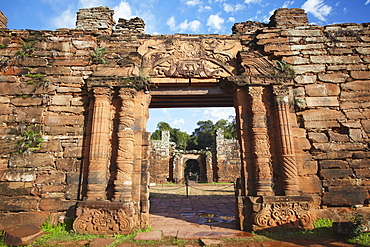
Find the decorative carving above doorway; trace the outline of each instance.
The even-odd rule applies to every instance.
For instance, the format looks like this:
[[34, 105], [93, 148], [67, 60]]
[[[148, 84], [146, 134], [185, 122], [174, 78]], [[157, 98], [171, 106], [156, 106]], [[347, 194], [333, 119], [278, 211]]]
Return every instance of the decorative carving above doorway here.
[[138, 51], [143, 57], [142, 65], [144, 73], [148, 73], [155, 77], [172, 77], [215, 78], [229, 76], [235, 74], [235, 60], [237, 52], [242, 49], [239, 41], [235, 40], [227, 40], [188, 38], [186, 39], [149, 40], [139, 47]]

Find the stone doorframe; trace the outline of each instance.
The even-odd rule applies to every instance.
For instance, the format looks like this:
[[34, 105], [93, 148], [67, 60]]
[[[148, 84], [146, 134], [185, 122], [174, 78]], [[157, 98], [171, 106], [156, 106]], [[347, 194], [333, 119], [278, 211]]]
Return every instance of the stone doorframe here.
[[[144, 73], [151, 73], [153, 82], [168, 82], [173, 85], [197, 83], [201, 85], [205, 82], [223, 86], [233, 91], [241, 153], [241, 177], [237, 185], [237, 218], [240, 229], [250, 230], [286, 224], [292, 224], [311, 229], [313, 220], [312, 209], [312, 198], [301, 194], [297, 180], [298, 172], [290, 116], [289, 97], [293, 84], [293, 77], [289, 72], [276, 69], [269, 60], [256, 53], [250, 52], [234, 52], [241, 49], [240, 42], [227, 40], [222, 42], [207, 40], [173, 39], [175, 40], [149, 40], [137, 49], [142, 56], [142, 64]], [[81, 233], [108, 234], [118, 233], [124, 234], [148, 226], [149, 202], [149, 176], [148, 172], [149, 160], [149, 134], [145, 130], [151, 96], [149, 92], [137, 91], [131, 87], [123, 86], [125, 78], [113, 77], [91, 77], [87, 80], [93, 100], [90, 108], [86, 142], [86, 154], [83, 185], [84, 201], [77, 203], [77, 218], [74, 223], [74, 229]], [[271, 112], [276, 118], [277, 133], [269, 133], [271, 122], [266, 121]], [[275, 190], [274, 173], [279, 177], [280, 191]], [[277, 151], [273, 155], [271, 149], [272, 142]], [[242, 68], [238, 75], [237, 60]], [[173, 52], [176, 48], [181, 52]]]
[[184, 154], [177, 154], [173, 160], [173, 166], [172, 164], [173, 173], [173, 177], [176, 181], [180, 182], [184, 182], [185, 180], [185, 176], [184, 172], [185, 164], [187, 161], [192, 159], [198, 161], [200, 170], [199, 179], [198, 181], [204, 182], [208, 182], [212, 181], [212, 163], [210, 155], [204, 154], [192, 154], [186, 153]]

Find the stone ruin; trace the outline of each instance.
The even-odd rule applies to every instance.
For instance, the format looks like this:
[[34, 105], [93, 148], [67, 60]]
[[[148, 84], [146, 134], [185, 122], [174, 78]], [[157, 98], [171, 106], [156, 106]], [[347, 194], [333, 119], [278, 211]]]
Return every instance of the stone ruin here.
[[209, 150], [176, 150], [176, 145], [174, 142], [170, 142], [170, 136], [169, 131], [161, 131], [161, 140], [151, 140], [151, 144], [150, 165], [149, 170], [151, 183], [162, 184], [172, 182], [179, 184], [184, 183], [186, 178], [186, 174], [184, 174], [185, 165], [188, 160], [196, 160], [199, 167], [198, 182], [208, 183], [217, 182], [235, 182], [238, 177], [240, 177], [240, 148], [237, 139], [224, 139], [224, 132], [221, 128], [216, 131], [216, 139], [213, 147], [209, 147]]
[[40, 226], [48, 217], [54, 222], [65, 217], [75, 217], [74, 230], [81, 233], [123, 234], [148, 226], [149, 203], [150, 135], [145, 129], [149, 108], [170, 107], [235, 106], [240, 150], [239, 178], [236, 185], [237, 222], [241, 230], [253, 230], [284, 225], [293, 225], [311, 229], [315, 217], [329, 217], [340, 220], [342, 208], [368, 205], [370, 180], [370, 155], [369, 146], [370, 124], [370, 24], [338, 24], [325, 26], [309, 25], [304, 11], [297, 9], [278, 9], [268, 24], [249, 22], [234, 24], [232, 35], [172, 35], [152, 36], [143, 33], [143, 23], [140, 19], [124, 20], [115, 28], [111, 18], [113, 12], [107, 8], [94, 8], [79, 11], [77, 29], [61, 29], [54, 31], [24, 30], [9, 30], [4, 27], [5, 18], [1, 16], [0, 43], [0, 148], [0, 228], [32, 223]]

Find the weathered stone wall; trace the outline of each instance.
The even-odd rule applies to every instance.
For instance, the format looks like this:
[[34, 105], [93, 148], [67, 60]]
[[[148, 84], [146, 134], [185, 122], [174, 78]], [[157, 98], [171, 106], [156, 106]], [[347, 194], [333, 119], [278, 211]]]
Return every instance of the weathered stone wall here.
[[7, 28], [7, 24], [8, 22], [7, 17], [2, 13], [4, 12], [0, 11], [0, 28]]
[[[297, 121], [297, 126], [293, 129], [295, 138], [300, 189], [305, 192], [322, 195], [322, 205], [350, 205], [363, 204], [369, 197], [369, 159], [370, 107], [369, 100], [370, 78], [370, 31], [369, 24], [343, 24], [323, 26], [309, 25], [303, 25], [274, 21], [267, 27], [257, 30], [255, 39], [245, 30], [252, 25], [248, 23], [235, 24], [234, 33], [242, 38], [247, 51], [247, 44], [252, 46], [262, 54], [273, 59], [286, 61], [294, 70], [295, 74], [293, 91], [291, 97], [292, 115], [292, 120]], [[285, 20], [305, 19], [296, 15], [296, 11], [281, 10], [286, 13]]]
[[168, 179], [173, 177], [173, 174], [171, 174], [172, 168], [172, 162], [173, 152], [175, 148], [175, 143], [170, 141], [170, 135], [169, 131], [162, 131], [161, 136], [161, 140], [151, 140], [150, 157], [150, 165], [149, 169], [150, 175], [150, 183], [166, 183], [170, 181]]
[[[102, 87], [111, 90], [103, 102], [111, 102], [111, 117], [103, 121], [111, 123], [105, 130], [113, 149], [121, 148], [126, 136], [117, 135], [118, 129], [124, 128], [127, 113], [120, 116], [121, 102], [118, 98], [131, 97], [131, 93], [121, 95], [118, 86], [122, 86], [125, 78], [137, 75], [144, 61], [148, 65], [151, 58], [147, 47], [158, 47], [164, 50], [168, 40], [175, 40], [180, 46], [190, 40], [200, 49], [229, 49], [224, 43], [236, 43], [230, 51], [234, 54], [240, 47], [238, 71], [228, 63], [222, 75], [234, 74], [248, 74], [247, 61], [258, 65], [249, 68], [251, 73], [257, 71], [260, 57], [253, 55], [258, 52], [272, 61], [282, 60], [290, 64], [295, 73], [293, 84], [289, 84], [290, 104], [289, 114], [279, 100], [279, 87], [266, 84], [263, 79], [248, 87], [246, 81], [238, 85], [237, 99], [251, 105], [253, 109], [243, 109], [243, 126], [253, 126], [241, 131], [245, 151], [242, 161], [248, 164], [245, 171], [247, 179], [255, 177], [253, 166], [273, 171], [265, 175], [272, 176], [274, 188], [267, 193], [283, 194], [281, 181], [289, 181], [292, 188], [289, 192], [296, 192], [294, 177], [281, 178], [283, 169], [290, 168], [291, 163], [281, 164], [279, 160], [288, 161], [293, 152], [297, 166], [299, 193], [315, 195], [317, 204], [332, 206], [348, 206], [367, 203], [370, 177], [369, 164], [370, 106], [369, 102], [370, 68], [370, 33], [369, 24], [342, 24], [325, 26], [307, 25], [301, 11], [281, 10], [287, 17], [274, 19], [269, 25], [250, 22], [234, 24], [233, 35], [177, 35], [151, 36], [142, 34], [143, 25], [139, 20], [133, 20], [129, 26], [112, 30], [108, 13], [108, 25], [89, 32], [86, 28], [50, 31], [14, 30], [0, 29], [0, 117], [2, 124], [0, 128], [0, 227], [31, 222], [41, 225], [51, 212], [55, 214], [72, 209], [86, 194], [86, 166], [89, 156], [89, 142], [93, 109], [92, 87]], [[148, 193], [147, 188], [148, 178], [139, 172], [148, 170], [148, 162], [140, 164], [146, 137], [143, 128], [145, 109], [144, 98], [140, 100], [123, 101], [126, 107], [138, 113], [133, 121], [131, 141], [136, 143], [126, 152], [132, 152], [140, 156], [132, 157], [131, 197], [135, 205], [145, 201]], [[153, 78], [153, 83], [188, 83], [186, 71], [168, 71], [160, 79]], [[44, 140], [39, 148], [35, 147], [31, 153], [25, 152], [26, 141], [34, 138], [41, 129]], [[279, 142], [284, 142], [287, 136], [293, 136], [285, 150], [281, 151]], [[258, 186], [265, 186], [270, 183], [261, 176]], [[210, 47], [214, 40], [221, 40], [219, 48]], [[108, 170], [113, 174], [116, 168], [113, 161]], [[96, 53], [98, 47], [104, 47], [107, 53]], [[116, 154], [109, 154], [111, 159], [122, 154], [118, 150]], [[146, 208], [142, 213], [148, 212], [148, 203], [141, 203]], [[114, 181], [110, 180], [108, 185], [114, 188]], [[280, 63], [281, 69], [291, 67]], [[166, 64], [156, 72], [164, 71]], [[192, 81], [200, 83], [203, 78]], [[288, 128], [282, 124], [291, 123]], [[289, 118], [280, 121], [279, 117]], [[305, 21], [299, 26], [299, 20]]]
[[221, 182], [233, 182], [240, 177], [241, 168], [240, 157], [240, 149], [238, 141], [235, 139], [224, 139], [224, 133], [222, 129], [218, 129], [216, 133], [216, 140], [215, 157], [213, 166], [214, 176], [214, 181]]

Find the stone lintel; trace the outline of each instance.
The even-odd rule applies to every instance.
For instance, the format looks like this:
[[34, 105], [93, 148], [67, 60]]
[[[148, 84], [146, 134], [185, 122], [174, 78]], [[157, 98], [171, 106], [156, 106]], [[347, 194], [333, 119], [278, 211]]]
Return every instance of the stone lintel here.
[[237, 86], [245, 86], [250, 85], [250, 86], [281, 85], [294, 85], [293, 77], [276, 76], [260, 75], [246, 75], [242, 74], [244, 75], [230, 76], [226, 77], [226, 80], [233, 83]]

